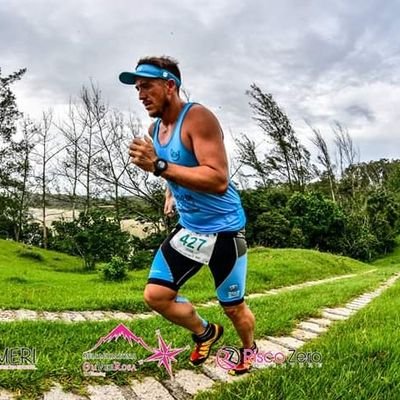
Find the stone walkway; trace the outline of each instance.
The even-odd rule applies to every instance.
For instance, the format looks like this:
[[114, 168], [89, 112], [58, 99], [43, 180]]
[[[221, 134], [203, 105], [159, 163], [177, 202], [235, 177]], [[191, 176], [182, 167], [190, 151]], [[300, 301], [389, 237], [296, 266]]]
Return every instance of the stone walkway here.
[[[154, 316], [157, 314], [152, 312], [132, 314], [134, 313], [115, 311], [65, 311], [59, 312], [39, 311], [23, 309], [17, 310], [0, 310], [0, 322], [8, 322], [28, 320], [36, 320], [68, 322], [103, 321], [115, 320], [124, 321], [128, 321], [138, 319], [146, 319]], [[301, 288], [313, 286], [348, 278], [354, 277], [358, 274], [348, 274], [314, 281], [310, 281], [299, 284], [283, 287], [245, 296], [249, 299], [282, 293], [284, 291], [296, 290]], [[202, 304], [197, 304], [198, 307], [209, 307], [218, 305], [218, 301], [212, 301]], [[367, 274], [376, 271], [375, 268], [357, 275]]]
[[[51, 390], [43, 395], [42, 400], [170, 400], [191, 400], [199, 391], [211, 389], [215, 382], [231, 382], [238, 379], [245, 379], [247, 375], [236, 377], [229, 376], [226, 371], [216, 365], [215, 357], [210, 357], [205, 364], [195, 372], [191, 370], [181, 370], [176, 372], [173, 379], [159, 381], [152, 377], [146, 377], [141, 381], [133, 380], [129, 386], [119, 387], [113, 384], [105, 385], [92, 385], [87, 388], [90, 397], [84, 397], [64, 392], [59, 385], [55, 384]], [[398, 272], [373, 291], [362, 295], [354, 299], [343, 307], [333, 308], [326, 308], [322, 310], [322, 318], [313, 318], [300, 322], [289, 336], [281, 337], [269, 337], [257, 340], [257, 344], [261, 352], [269, 352], [273, 354], [281, 353], [287, 355], [303, 346], [306, 342], [315, 338], [327, 331], [331, 324], [339, 320], [346, 320], [378, 296], [386, 289], [394, 284], [400, 277]], [[13, 399], [12, 393], [5, 391], [0, 391], [0, 400], [9, 400]], [[270, 363], [256, 366], [260, 368], [274, 365]], [[304, 286], [311, 286], [309, 281]]]

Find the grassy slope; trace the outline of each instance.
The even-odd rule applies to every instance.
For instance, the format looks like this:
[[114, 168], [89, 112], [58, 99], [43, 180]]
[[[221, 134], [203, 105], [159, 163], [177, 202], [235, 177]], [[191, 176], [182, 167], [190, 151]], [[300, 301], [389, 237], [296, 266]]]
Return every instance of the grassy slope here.
[[[133, 304], [142, 303], [141, 294], [147, 271], [133, 273], [130, 281], [122, 284], [106, 284], [101, 282], [95, 274], [80, 273], [80, 260], [60, 254], [38, 250], [33, 250], [43, 255], [43, 261], [39, 262], [18, 257], [21, 246], [0, 240], [0, 281], [6, 281], [11, 293], [0, 293], [0, 302], [4, 299], [12, 306], [19, 304], [18, 294], [31, 293], [30, 306], [38, 308], [44, 305], [53, 308], [70, 308], [74, 306], [92, 308], [98, 300], [100, 304], [120, 304], [125, 299]], [[48, 388], [52, 381], [59, 381], [68, 387], [81, 387], [85, 380], [81, 373], [82, 353], [92, 346], [99, 338], [115, 327], [116, 322], [66, 324], [45, 322], [17, 322], [0, 324], [0, 348], [18, 346], [36, 347], [39, 357], [37, 371], [10, 371], [0, 374], [0, 386], [15, 390], [21, 389], [22, 398], [32, 399]], [[297, 322], [311, 315], [317, 315], [322, 307], [340, 305], [359, 294], [373, 288], [390, 274], [399, 269], [397, 263], [391, 263], [397, 252], [387, 262], [378, 261], [379, 269], [374, 273], [269, 297], [248, 301], [257, 317], [257, 327], [256, 334], [258, 338], [268, 335], [277, 335], [289, 332]], [[256, 291], [334, 275], [368, 270], [372, 267], [350, 259], [304, 250], [281, 250], [255, 249], [250, 252], [249, 291]], [[164, 338], [175, 347], [182, 347], [190, 342], [188, 332], [160, 318], [134, 321], [127, 324], [134, 332], [142, 337], [151, 345], [156, 345], [155, 330], [160, 329]], [[201, 300], [214, 297], [214, 293], [208, 272], [206, 268], [184, 289], [189, 297]], [[237, 345], [237, 336], [219, 307], [199, 310], [205, 318], [223, 323], [227, 328], [221, 344]], [[262, 387], [265, 377], [259, 378], [255, 375], [254, 388], [249, 392], [246, 384], [240, 397], [246, 398], [246, 393], [251, 393], [251, 399], [265, 399], [265, 393], [257, 397], [261, 387], [268, 394], [269, 387]], [[166, 378], [165, 372], [152, 363], [140, 369], [140, 372]], [[106, 345], [107, 353], [115, 350], [128, 351], [125, 341]], [[183, 353], [174, 368], [189, 368], [186, 358], [187, 353]], [[141, 292], [135, 297], [132, 292], [125, 293], [121, 288], [125, 285]], [[215, 398], [238, 398], [222, 390]], [[126, 381], [126, 375], [118, 374], [111, 378], [120, 383]], [[133, 350], [140, 358], [147, 355], [136, 345]], [[283, 398], [278, 391], [283, 389], [278, 385], [274, 398]], [[238, 394], [243, 389], [235, 387], [234, 393]], [[330, 345], [323, 355], [326, 361]], [[100, 379], [98, 383], [104, 383], [104, 379]], [[334, 347], [335, 339], [331, 339]]]
[[[48, 389], [55, 380], [69, 388], [81, 388], [93, 379], [85, 378], [81, 373], [82, 353], [92, 347], [98, 339], [106, 334], [116, 326], [117, 322], [92, 322], [71, 324], [43, 322], [20, 322], [0, 324], [0, 348], [24, 346], [37, 349], [38, 356], [37, 371], [8, 371], [0, 374], [0, 386], [13, 390], [20, 389], [24, 399], [36, 399], [39, 394]], [[341, 304], [358, 295], [375, 287], [386, 275], [385, 270], [337, 282], [333, 282], [314, 287], [301, 289], [250, 301], [250, 305], [257, 318], [256, 338], [268, 335], [278, 335], [290, 332], [298, 321], [310, 316], [318, 316], [321, 308]], [[133, 332], [141, 337], [151, 346], [156, 346], [155, 330], [160, 330], [164, 339], [175, 348], [181, 348], [191, 344], [190, 333], [158, 316], [150, 319], [131, 321], [126, 324]], [[217, 321], [224, 325], [225, 333], [219, 345], [238, 345], [236, 333], [220, 307], [198, 309], [201, 315], [211, 321]], [[139, 359], [146, 357], [150, 354], [135, 344], [132, 348], [124, 341], [113, 342], [101, 347], [97, 352], [124, 353], [135, 353]], [[146, 363], [132, 376], [136, 378], [141, 374], [151, 375], [161, 379], [168, 378], [165, 370], [157, 367], [156, 363]], [[177, 356], [177, 363], [173, 365], [174, 372], [180, 368], [192, 368], [187, 361], [188, 351]], [[119, 384], [127, 383], [128, 374], [118, 373], [108, 377]], [[104, 384], [106, 380], [101, 377], [97, 383]]]
[[[98, 273], [84, 273], [79, 259], [62, 254], [38, 249], [30, 250], [42, 256], [43, 260], [39, 261], [21, 257], [20, 252], [26, 250], [26, 246], [0, 239], [0, 284], [8, 289], [0, 292], [0, 307], [4, 309], [13, 309], [22, 308], [53, 311], [53, 310], [115, 309], [135, 312], [147, 310], [141, 296], [147, 278], [148, 270], [130, 272], [129, 279], [121, 283], [113, 283], [103, 282]], [[254, 249], [249, 251], [249, 263], [247, 285], [247, 293], [259, 292], [267, 289], [338, 275], [365, 271], [372, 268], [369, 265], [347, 258], [309, 250], [291, 249]], [[214, 285], [209, 271], [205, 267], [183, 287], [181, 294], [188, 297], [194, 302], [201, 302], [215, 298]]]
[[279, 367], [253, 373], [246, 381], [223, 387], [212, 394], [208, 393], [195, 398], [199, 400], [211, 399], [231, 400], [235, 399], [252, 400], [282, 399], [289, 400], [332, 400], [336, 399], [351, 400], [398, 400], [400, 393], [400, 338], [399, 334], [400, 324], [399, 312], [400, 306], [400, 281], [397, 284], [348, 321], [336, 324], [324, 335], [304, 347], [300, 351], [309, 352], [316, 351], [323, 355], [322, 368], [301, 367], [297, 365], [286, 368]]
[[[239, 398], [245, 400], [265, 400], [269, 399], [302, 400], [338, 399], [349, 400], [398, 400], [400, 395], [400, 312], [400, 281], [394, 285], [348, 321], [336, 323], [328, 332], [301, 349], [305, 352], [317, 351], [322, 354], [323, 360], [322, 368], [310, 368], [297, 365], [287, 368], [277, 368], [256, 372], [243, 382], [227, 386], [222, 386], [211, 394], [205, 393], [195, 398], [199, 400], [212, 399], [231, 400]], [[372, 263], [379, 267], [379, 273], [400, 272], [400, 240], [399, 245], [394, 252]], [[316, 296], [316, 290], [311, 295]], [[287, 309], [285, 303], [282, 308]]]

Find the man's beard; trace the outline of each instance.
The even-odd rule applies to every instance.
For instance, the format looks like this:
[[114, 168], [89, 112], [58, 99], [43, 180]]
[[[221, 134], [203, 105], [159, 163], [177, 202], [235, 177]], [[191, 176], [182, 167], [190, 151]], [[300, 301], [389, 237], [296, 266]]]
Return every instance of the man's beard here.
[[162, 118], [163, 115], [165, 111], [169, 106], [170, 105], [170, 101], [167, 99], [165, 99], [163, 104], [160, 110], [155, 110], [152, 114], [148, 114], [153, 118]]

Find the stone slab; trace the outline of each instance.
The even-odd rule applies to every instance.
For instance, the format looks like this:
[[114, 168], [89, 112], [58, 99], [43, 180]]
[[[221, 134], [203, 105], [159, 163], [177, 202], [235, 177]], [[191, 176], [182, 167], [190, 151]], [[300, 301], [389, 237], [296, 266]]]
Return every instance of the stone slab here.
[[347, 320], [348, 318], [349, 317], [340, 315], [336, 314], [333, 314], [325, 311], [321, 313], [324, 318], [330, 319], [336, 321], [343, 320]]
[[304, 322], [299, 323], [298, 327], [301, 329], [315, 333], [319, 334], [327, 331], [327, 328], [316, 323], [306, 321]]
[[296, 329], [291, 332], [291, 336], [292, 336], [297, 339], [303, 341], [308, 341], [316, 338], [320, 335], [317, 333], [308, 331], [301, 329]]
[[355, 311], [351, 310], [342, 307], [340, 308], [326, 308], [323, 310], [332, 314], [335, 314], [347, 317], [348, 317], [355, 313], [353, 312]]
[[305, 342], [303, 341], [289, 336], [285, 337], [272, 337], [268, 336], [267, 338], [272, 342], [279, 344], [289, 349], [295, 349], [299, 348], [305, 344]]
[[36, 311], [30, 310], [20, 309], [22, 310], [15, 310], [15, 319], [18, 320], [36, 320], [38, 319], [38, 315]]
[[84, 317], [86, 320], [93, 321], [99, 321], [104, 319], [104, 315], [103, 312], [99, 311], [82, 311], [81, 313]]
[[164, 386], [159, 382], [155, 379], [151, 377], [147, 377], [140, 381], [133, 381], [130, 388], [134, 393], [140, 400], [175, 400], [172, 396]]
[[87, 389], [90, 397], [90, 400], [126, 400], [121, 390], [115, 385], [89, 385]]
[[14, 398], [13, 394], [11, 392], [4, 390], [0, 390], [0, 400], [13, 400]]
[[61, 387], [61, 386], [57, 384], [48, 392], [44, 394], [43, 400], [87, 400], [87, 398], [72, 393], [64, 392]]
[[0, 321], [3, 322], [9, 322], [15, 320], [15, 312], [12, 310], [0, 310]]
[[331, 325], [332, 324], [332, 320], [324, 318], [311, 318], [305, 322], [309, 322], [317, 324], [323, 327], [327, 327]]
[[174, 378], [175, 383], [179, 385], [185, 392], [192, 396], [196, 395], [200, 391], [209, 389], [214, 385], [214, 381], [205, 375], [196, 373], [190, 370], [180, 370], [175, 373]]

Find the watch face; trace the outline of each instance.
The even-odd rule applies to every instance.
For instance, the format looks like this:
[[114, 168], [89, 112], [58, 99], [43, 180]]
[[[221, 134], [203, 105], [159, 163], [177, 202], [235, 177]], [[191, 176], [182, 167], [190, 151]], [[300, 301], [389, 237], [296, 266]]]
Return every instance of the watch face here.
[[164, 170], [167, 166], [167, 162], [163, 160], [158, 160], [157, 163], [157, 168], [161, 170]]

